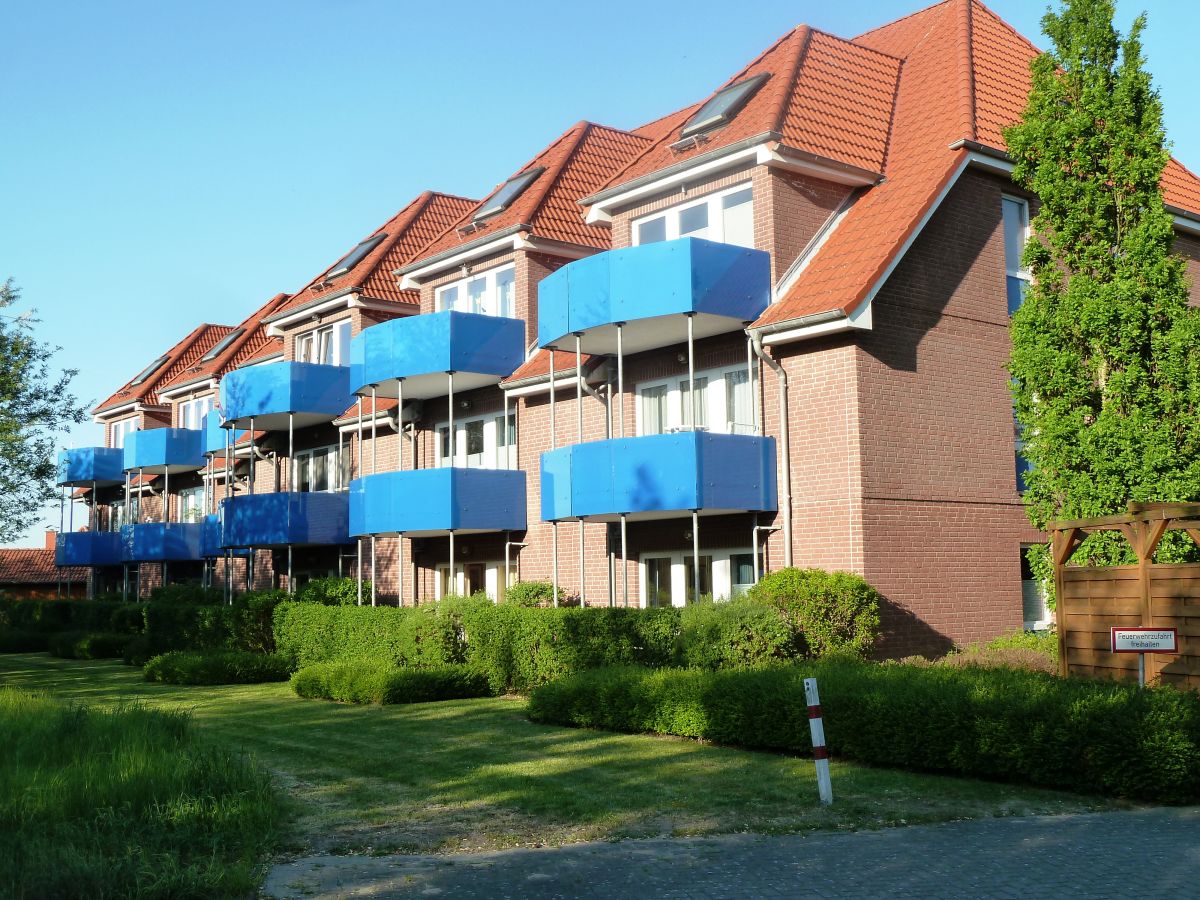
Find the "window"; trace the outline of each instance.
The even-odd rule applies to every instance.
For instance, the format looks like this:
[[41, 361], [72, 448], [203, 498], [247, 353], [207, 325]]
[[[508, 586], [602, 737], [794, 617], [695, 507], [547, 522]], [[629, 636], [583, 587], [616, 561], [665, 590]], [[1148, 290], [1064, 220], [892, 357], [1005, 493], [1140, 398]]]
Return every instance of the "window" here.
[[165, 363], [168, 357], [164, 355], [157, 359], [138, 374], [132, 382], [130, 382], [130, 386], [140, 385], [145, 381]]
[[753, 191], [748, 184], [712, 194], [699, 201], [690, 201], [635, 221], [633, 231], [636, 245], [687, 237], [695, 237], [750, 248], [754, 248], [753, 207]]
[[727, 432], [737, 434], [752, 434], [756, 432], [753, 397], [748, 369], [738, 368], [725, 373], [724, 379], [726, 394]]
[[465, 422], [463, 428], [465, 440], [466, 464], [468, 468], [478, 468], [482, 467], [485, 443], [484, 436], [484, 420], [476, 420]]
[[200, 362], [207, 362], [213, 360], [230, 346], [230, 345], [244, 334], [244, 329], [238, 328], [232, 331], [223, 338], [200, 358]]
[[693, 406], [689, 399], [689, 381], [686, 377], [664, 382], [643, 383], [637, 386], [639, 435], [659, 434], [680, 430], [704, 429], [718, 433], [755, 434], [755, 405], [751, 379], [745, 366], [723, 370], [710, 370], [696, 374], [696, 420], [693, 426]]
[[293, 461], [291, 490], [299, 492], [324, 492], [341, 490], [348, 486], [349, 446], [344, 446], [339, 459], [337, 446], [334, 445], [296, 452]]
[[213, 398], [209, 396], [183, 402], [179, 408], [179, 427], [197, 430], [203, 427], [205, 415], [213, 409]]
[[300, 334], [296, 337], [295, 354], [296, 359], [301, 362], [343, 366], [349, 364], [351, 322], [347, 319]]
[[640, 388], [641, 434], [646, 435], [664, 434], [668, 427], [667, 394], [667, 385], [654, 385]]
[[501, 469], [512, 468], [517, 468], [516, 449], [516, 413], [509, 414], [506, 430], [503, 416], [496, 416], [493, 423], [497, 437], [496, 445], [495, 468]]
[[1028, 545], [1022, 545], [1020, 549], [1020, 564], [1022, 584], [1022, 600], [1024, 628], [1031, 630], [1048, 628], [1052, 621], [1052, 617], [1048, 608], [1046, 584], [1035, 577], [1028, 560]]
[[329, 279], [345, 273], [349, 271], [360, 262], [387, 237], [387, 233], [380, 233], [361, 242], [345, 256], [335, 264], [325, 277]]
[[525, 189], [545, 171], [543, 167], [537, 167], [512, 177], [482, 205], [473, 217], [473, 221], [477, 222], [500, 213], [515, 201]]
[[687, 378], [679, 382], [681, 409], [681, 420], [684, 428], [692, 428], [694, 414], [696, 418], [695, 429], [706, 429], [708, 425], [707, 377], [697, 376], [695, 380], [696, 384], [696, 397], [694, 403], [690, 395], [690, 382]]
[[681, 137], [687, 137], [729, 123], [770, 77], [770, 73], [760, 73], [722, 89], [703, 105], [685, 124], [681, 131]]
[[752, 553], [738, 553], [730, 555], [731, 599], [744, 595], [754, 584], [754, 559]]
[[111, 532], [118, 532], [122, 526], [138, 522], [139, 518], [139, 496], [131, 493], [129, 508], [129, 515], [126, 517], [126, 504], [124, 499], [113, 501], [108, 504], [107, 530]]
[[482, 273], [440, 288], [436, 292], [435, 307], [437, 311], [450, 310], [511, 318], [515, 316], [515, 269], [512, 265]]
[[1002, 197], [1002, 205], [1006, 277], [1007, 307], [1010, 316], [1015, 313], [1022, 303], [1031, 279], [1031, 272], [1021, 264], [1021, 257], [1025, 246], [1029, 238], [1029, 213], [1028, 202], [1023, 199]]
[[123, 448], [128, 435], [132, 434], [136, 430], [137, 422], [136, 416], [112, 423], [111, 430], [111, 446], [115, 448]]
[[[712, 576], [713, 560], [712, 555], [700, 555], [700, 597], [713, 597], [713, 580]], [[698, 602], [695, 592], [695, 573], [693, 561], [694, 557], [689, 555], [684, 557], [684, 582], [686, 603], [690, 604]]]
[[652, 557], [644, 560], [644, 565], [646, 581], [646, 607], [670, 607], [672, 603], [672, 559], [668, 557]]
[[510, 448], [515, 447], [516, 423], [515, 414], [510, 413], [508, 435], [503, 426], [503, 416], [492, 415], [455, 419], [456, 440], [454, 449], [457, 459], [452, 461], [449, 424], [444, 423], [437, 426], [437, 466], [442, 467], [454, 466], [472, 468], [515, 468], [515, 455]]
[[204, 517], [204, 497], [205, 491], [203, 487], [194, 487], [179, 491], [178, 508], [178, 521], [188, 523], [200, 522]]
[[[657, 552], [641, 557], [641, 601], [643, 606], [680, 606], [695, 602], [695, 573], [691, 549], [681, 549], [675, 552]], [[744, 593], [754, 584], [754, 569], [752, 552], [747, 548], [705, 551], [700, 555], [700, 594], [718, 600], [726, 600]], [[656, 523], [662, 531], [672, 531], [676, 525], [679, 541], [690, 543], [691, 538], [687, 531], [686, 519]]]

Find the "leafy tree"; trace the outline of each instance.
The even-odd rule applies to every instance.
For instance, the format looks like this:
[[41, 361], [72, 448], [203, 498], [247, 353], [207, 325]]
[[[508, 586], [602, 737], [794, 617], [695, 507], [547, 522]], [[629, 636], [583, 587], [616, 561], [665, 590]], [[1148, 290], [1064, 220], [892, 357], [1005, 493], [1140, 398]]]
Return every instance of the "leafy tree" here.
[[[17, 316], [0, 314], [0, 542], [12, 541], [37, 520], [45, 502], [54, 499], [55, 436], [65, 430], [69, 424], [84, 421], [86, 413], [68, 388], [76, 370], [65, 370], [54, 376], [48, 363], [56, 349], [37, 340], [33, 330], [38, 321], [29, 311]], [[11, 279], [0, 284], [0, 311], [12, 309], [20, 300], [20, 292]]]
[[[1197, 311], [1188, 308], [1189, 289], [1183, 260], [1173, 254], [1172, 217], [1165, 208], [1159, 183], [1168, 159], [1160, 100], [1144, 67], [1141, 38], [1147, 20], [1141, 15], [1124, 38], [1113, 25], [1113, 0], [1067, 0], [1058, 13], [1048, 11], [1041, 22], [1054, 47], [1032, 63], [1033, 86], [1022, 121], [1005, 131], [1016, 183], [1037, 195], [1040, 204], [1023, 258], [1035, 277], [1022, 306], [1013, 316], [1011, 369], [1016, 414], [1030, 464], [1025, 504], [1032, 523], [1123, 513], [1128, 501], [1191, 501], [1200, 499], [1200, 327]], [[1094, 564], [1113, 564], [1131, 559], [1131, 550], [1112, 533], [1091, 537], [1080, 551]], [[1161, 552], [1175, 559], [1195, 548], [1175, 534]], [[1048, 547], [1039, 547], [1031, 557], [1036, 572], [1049, 574]]]

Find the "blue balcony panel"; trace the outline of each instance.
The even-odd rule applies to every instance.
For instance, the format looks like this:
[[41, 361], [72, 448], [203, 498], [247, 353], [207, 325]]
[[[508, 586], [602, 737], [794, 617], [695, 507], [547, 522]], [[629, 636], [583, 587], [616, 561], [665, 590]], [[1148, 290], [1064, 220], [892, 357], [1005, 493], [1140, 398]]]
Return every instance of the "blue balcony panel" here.
[[[228, 551], [221, 544], [221, 518], [219, 514], [208, 514], [202, 522], [200, 554], [202, 558], [210, 559], [225, 556]], [[251, 551], [244, 549], [233, 550], [233, 555], [237, 557], [248, 556]]]
[[542, 519], [549, 521], [578, 518], [615, 522], [623, 512], [631, 520], [666, 518], [696, 509], [705, 514], [777, 510], [775, 442], [773, 438], [700, 432], [682, 432], [590, 442], [565, 447], [542, 454], [541, 477]]
[[95, 447], [87, 447], [61, 451], [58, 455], [56, 481], [59, 486], [90, 486], [94, 483], [99, 486], [108, 486], [124, 482], [122, 466], [123, 451], [119, 448]]
[[264, 494], [236, 496], [222, 501], [222, 529], [221, 546], [229, 548], [250, 547], [281, 547], [291, 545], [331, 545], [344, 544], [349, 540], [348, 523], [348, 494], [344, 492], [282, 492]]
[[157, 428], [136, 431], [126, 437], [123, 453], [123, 469], [133, 472], [140, 470], [147, 474], [177, 473], [197, 470], [204, 467], [203, 433], [199, 430], [178, 428]]
[[399, 379], [404, 379], [404, 399], [424, 399], [447, 395], [447, 372], [455, 371], [455, 392], [464, 391], [495, 384], [513, 372], [524, 360], [524, 322], [514, 319], [446, 310], [436, 313], [399, 318], [366, 329], [352, 340], [350, 385], [353, 390], [365, 392], [373, 384], [379, 397], [397, 398]]
[[221, 379], [220, 390], [221, 405], [227, 424], [246, 429], [253, 417], [255, 430], [279, 431], [288, 429], [289, 414], [294, 414], [294, 427], [300, 428], [331, 421], [346, 410], [354, 400], [349, 387], [349, 367], [292, 362], [279, 362], [241, 368], [230, 372]]
[[219, 452], [223, 453], [225, 449], [228, 430], [222, 427], [223, 417], [219, 411], [211, 410], [205, 415], [202, 427], [202, 453], [209, 454]]
[[538, 345], [544, 348], [553, 345], [563, 350], [574, 350], [576, 333], [582, 334], [581, 349], [590, 354], [613, 354], [617, 348], [617, 322], [628, 323], [623, 335], [624, 352], [630, 354], [683, 342], [687, 337], [687, 315], [692, 315], [696, 339], [741, 330], [745, 322], [756, 320], [770, 301], [770, 257], [766, 252], [692, 238], [685, 238], [604, 252], [568, 264], [538, 283]]
[[141, 523], [122, 526], [120, 533], [123, 559], [129, 562], [151, 562], [194, 561], [202, 558], [201, 549], [203, 525], [199, 523]]
[[121, 535], [116, 532], [71, 532], [57, 534], [55, 546], [55, 564], [59, 566], [101, 566], [118, 565], [122, 563], [122, 552]]
[[350, 534], [355, 535], [378, 534], [401, 534], [414, 537], [443, 535], [452, 530], [458, 533], [472, 533], [525, 530], [527, 521], [525, 471], [446, 467], [389, 472], [366, 476], [350, 483]]

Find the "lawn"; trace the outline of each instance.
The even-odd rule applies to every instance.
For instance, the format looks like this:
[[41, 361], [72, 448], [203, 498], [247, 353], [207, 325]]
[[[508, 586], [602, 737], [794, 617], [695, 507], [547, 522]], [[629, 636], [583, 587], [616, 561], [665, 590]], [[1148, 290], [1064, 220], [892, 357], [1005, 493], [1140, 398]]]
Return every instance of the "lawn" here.
[[819, 807], [812, 760], [710, 746], [685, 739], [619, 734], [536, 725], [526, 720], [522, 699], [465, 700], [407, 706], [350, 706], [295, 698], [287, 684], [211, 687], [183, 687], [145, 683], [139, 670], [109, 661], [67, 661], [40, 654], [0, 655], [0, 682], [87, 703], [109, 705], [136, 698], [149, 706], [190, 710], [201, 733], [232, 749], [248, 751], [273, 772], [292, 806], [294, 828], [290, 841], [293, 850], [373, 853], [450, 851], [642, 836], [864, 828], [987, 816], [1074, 812], [1109, 807], [1104, 800], [1023, 787], [887, 770], [836, 762], [831, 765], [836, 804], [830, 809]]

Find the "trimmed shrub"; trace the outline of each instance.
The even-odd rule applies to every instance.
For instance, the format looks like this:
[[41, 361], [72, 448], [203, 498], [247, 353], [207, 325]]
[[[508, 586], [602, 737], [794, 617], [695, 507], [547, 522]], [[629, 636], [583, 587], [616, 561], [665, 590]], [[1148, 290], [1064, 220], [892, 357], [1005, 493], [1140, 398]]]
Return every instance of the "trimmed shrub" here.
[[403, 704], [488, 696], [492, 694], [486, 676], [465, 666], [442, 666], [425, 669], [402, 669], [373, 662], [330, 662], [320, 663], [300, 669], [291, 677], [291, 686], [299, 697], [355, 703]]
[[277, 649], [301, 668], [318, 662], [370, 660], [389, 666], [432, 666], [461, 662], [462, 648], [456, 634], [455, 623], [442, 606], [431, 605], [409, 608], [354, 606], [325, 606], [312, 603], [284, 602], [274, 609], [274, 636]]
[[[335, 606], [358, 605], [358, 583], [356, 579], [348, 578], [327, 577], [312, 579], [297, 591], [294, 599], [298, 602], [304, 602]], [[371, 581], [363, 580], [363, 596], [369, 598], [371, 589]]]
[[153, 657], [144, 666], [144, 676], [147, 681], [187, 685], [244, 684], [283, 681], [288, 679], [291, 669], [288, 659], [278, 654], [257, 653], [241, 650], [207, 650], [203, 651], [173, 651]]
[[146, 645], [152, 656], [175, 650], [236, 649], [262, 653], [274, 651], [273, 613], [276, 606], [290, 597], [286, 592], [279, 590], [250, 591], [236, 596], [233, 605], [217, 605], [170, 603], [144, 603]]
[[697, 670], [621, 668], [588, 671], [534, 690], [527, 710], [534, 721], [636, 732], [672, 733], [740, 746], [805, 753], [811, 751], [803, 685], [806, 675], [819, 678], [827, 744], [831, 754], [875, 765], [994, 779], [1166, 803], [1191, 803], [1200, 800], [1200, 694], [1167, 687], [1144, 689], [1122, 683], [1057, 678], [1033, 672], [975, 667], [881, 665], [833, 657], [796, 666], [712, 672]]
[[141, 609], [144, 604], [102, 601], [56, 600], [0, 600], [0, 630], [19, 629], [49, 633], [59, 631], [106, 631], [135, 634], [142, 630]]
[[[504, 603], [522, 607], [530, 607], [553, 606], [554, 590], [553, 583], [548, 581], [519, 581], [509, 587], [505, 594]], [[560, 601], [564, 595], [560, 588], [559, 595]]]
[[122, 655], [122, 660], [125, 664], [141, 667], [156, 654], [150, 639], [144, 635], [134, 635], [129, 640]]
[[750, 599], [777, 608], [795, 632], [803, 637], [809, 655], [818, 656], [834, 653], [866, 654], [878, 641], [880, 625], [880, 595], [862, 576], [844, 572], [828, 572], [817, 569], [785, 568], [764, 576], [748, 593]]
[[20, 653], [25, 652], [39, 652], [47, 650], [49, 636], [47, 633], [26, 629], [15, 629], [7, 628], [0, 631], [0, 652]]
[[122, 657], [127, 645], [131, 639], [129, 635], [106, 632], [63, 631], [48, 636], [47, 648], [52, 655], [64, 658], [77, 659], [101, 659]]
[[155, 603], [217, 605], [224, 602], [224, 591], [219, 588], [208, 588], [195, 584], [171, 584], [159, 586], [150, 591], [149, 601]]
[[702, 602], [689, 605], [680, 610], [680, 629], [676, 661], [684, 666], [712, 669], [758, 665], [796, 659], [802, 655], [803, 643], [775, 608], [740, 598], [727, 602]]

